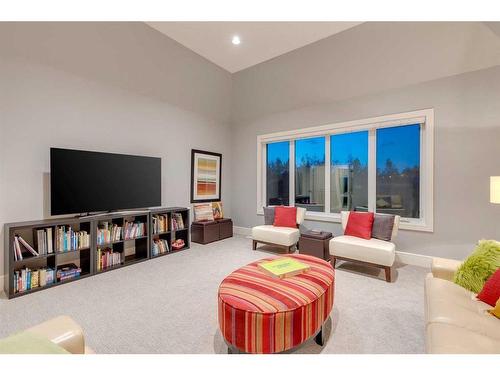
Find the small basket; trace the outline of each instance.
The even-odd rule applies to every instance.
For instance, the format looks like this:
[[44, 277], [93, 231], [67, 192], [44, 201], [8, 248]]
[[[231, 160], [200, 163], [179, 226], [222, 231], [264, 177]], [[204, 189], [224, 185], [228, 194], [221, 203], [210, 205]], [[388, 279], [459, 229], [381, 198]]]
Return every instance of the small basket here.
[[173, 242], [171, 245], [173, 250], [178, 250], [182, 249], [185, 245], [185, 243], [184, 242], [180, 244], [178, 243]]

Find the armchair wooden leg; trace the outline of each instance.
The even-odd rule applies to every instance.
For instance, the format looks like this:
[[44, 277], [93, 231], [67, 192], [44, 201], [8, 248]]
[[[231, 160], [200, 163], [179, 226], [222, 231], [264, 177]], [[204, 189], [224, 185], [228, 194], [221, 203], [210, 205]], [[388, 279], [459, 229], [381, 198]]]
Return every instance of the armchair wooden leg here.
[[385, 273], [386, 281], [390, 283], [392, 281], [391, 272], [391, 267], [389, 266], [385, 266], [384, 269], [385, 269]]
[[252, 245], [252, 249], [255, 250], [256, 250], [257, 246], [257, 241], [253, 240]]
[[332, 269], [333, 267], [335, 270], [336, 263], [336, 259], [333, 255], [331, 258]]

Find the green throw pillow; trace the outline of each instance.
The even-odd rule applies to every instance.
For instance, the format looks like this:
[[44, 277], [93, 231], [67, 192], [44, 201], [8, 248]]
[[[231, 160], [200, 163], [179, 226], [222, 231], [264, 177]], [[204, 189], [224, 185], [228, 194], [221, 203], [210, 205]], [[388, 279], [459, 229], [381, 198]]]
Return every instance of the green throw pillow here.
[[479, 293], [486, 281], [500, 266], [500, 242], [492, 240], [480, 240], [474, 251], [461, 265], [456, 272], [454, 278], [455, 283], [475, 293]]

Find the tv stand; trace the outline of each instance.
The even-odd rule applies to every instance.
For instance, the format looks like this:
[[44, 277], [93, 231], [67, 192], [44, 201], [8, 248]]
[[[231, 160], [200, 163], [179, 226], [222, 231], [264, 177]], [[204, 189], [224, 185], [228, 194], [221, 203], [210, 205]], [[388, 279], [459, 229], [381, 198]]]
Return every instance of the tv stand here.
[[[4, 253], [4, 288], [8, 299], [17, 297], [119, 268], [188, 249], [190, 245], [189, 229], [190, 225], [189, 207], [165, 207], [152, 209], [116, 212], [88, 213], [78, 216], [35, 221], [11, 223], [5, 224]], [[18, 291], [18, 285], [14, 285], [15, 274], [29, 269], [38, 276], [50, 270], [55, 274], [53, 282], [41, 285], [39, 280], [34, 282], [35, 287]], [[62, 240], [61, 231], [69, 236], [70, 227], [72, 233], [87, 233], [89, 237], [88, 246], [62, 251], [56, 247]], [[57, 278], [57, 271], [63, 264], [74, 264], [81, 270], [77, 276], [69, 279], [65, 277]], [[21, 244], [22, 259], [16, 260], [14, 253], [14, 244], [16, 235], [20, 237], [40, 255], [34, 256]], [[38, 243], [39, 231], [46, 233], [52, 246], [52, 251], [43, 254], [39, 249], [43, 245]], [[183, 248], [176, 250], [172, 247], [172, 242], [181, 238], [185, 244]], [[121, 236], [113, 238], [109, 235], [114, 228], [121, 228]], [[163, 218], [164, 225], [160, 230], [153, 224], [158, 222], [158, 218]], [[157, 251], [159, 243], [170, 245], [167, 250]], [[109, 263], [106, 255], [114, 254], [115, 262]], [[181, 221], [183, 225], [174, 227], [172, 218], [177, 218], [176, 222]], [[137, 224], [141, 231], [129, 230]]]

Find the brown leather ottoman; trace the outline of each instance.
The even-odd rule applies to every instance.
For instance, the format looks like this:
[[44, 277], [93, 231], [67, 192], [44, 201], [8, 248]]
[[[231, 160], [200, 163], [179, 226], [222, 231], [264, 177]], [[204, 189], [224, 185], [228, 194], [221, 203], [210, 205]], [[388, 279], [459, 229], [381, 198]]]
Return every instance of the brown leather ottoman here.
[[330, 262], [329, 245], [329, 240], [333, 237], [331, 232], [319, 231], [313, 231], [309, 230], [301, 234], [299, 240], [299, 253], [302, 254], [311, 255], [325, 260]]
[[233, 236], [233, 224], [231, 219], [227, 218], [219, 219], [213, 221], [196, 221], [192, 223], [191, 228], [191, 241], [196, 243], [205, 244], [231, 237]]
[[196, 243], [205, 244], [219, 240], [219, 225], [217, 221], [198, 221], [192, 223], [191, 228], [191, 241]]
[[223, 239], [228, 238], [233, 236], [233, 223], [231, 219], [229, 218], [224, 218], [222, 219], [218, 219], [217, 221], [219, 224], [219, 239]]

